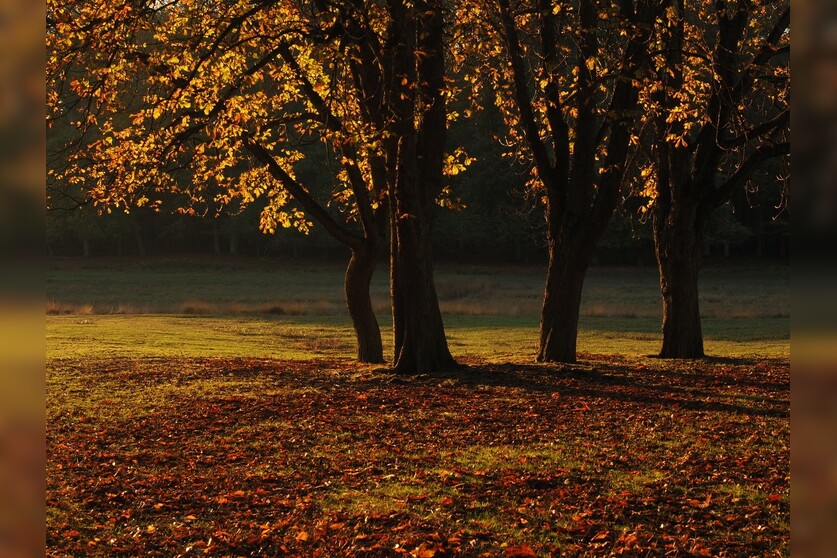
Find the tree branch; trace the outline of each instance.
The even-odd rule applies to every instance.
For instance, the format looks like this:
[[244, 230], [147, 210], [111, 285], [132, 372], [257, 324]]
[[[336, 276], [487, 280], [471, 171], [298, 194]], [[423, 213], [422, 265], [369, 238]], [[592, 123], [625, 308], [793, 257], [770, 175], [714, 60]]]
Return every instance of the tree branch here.
[[577, 72], [577, 117], [574, 124], [574, 144], [572, 166], [570, 170], [569, 186], [567, 198], [568, 206], [577, 212], [583, 211], [593, 193], [592, 186], [594, 182], [597, 128], [596, 123], [596, 102], [595, 67], [589, 67], [588, 63], [595, 60], [599, 47], [597, 36], [598, 19], [599, 13], [594, 0], [579, 0], [579, 16], [580, 34], [576, 64]]
[[708, 196], [706, 201], [713, 208], [721, 206], [731, 198], [733, 192], [751, 177], [753, 173], [760, 164], [770, 159], [781, 156], [790, 154], [790, 142], [783, 142], [775, 144], [763, 144], [747, 157], [745, 161], [728, 178], [725, 183], [715, 190]]
[[363, 238], [346, 229], [331, 216], [320, 203], [316, 201], [306, 189], [285, 171], [270, 153], [259, 143], [251, 138], [243, 138], [243, 145], [254, 157], [267, 167], [271, 175], [278, 180], [311, 217], [315, 219], [332, 236], [338, 241], [351, 248], [356, 249], [362, 246]]
[[558, 43], [555, 33], [555, 17], [550, 0], [539, 0], [542, 62], [541, 71], [543, 80], [547, 80], [544, 90], [547, 120], [550, 129], [555, 157], [554, 169], [556, 177], [555, 184], [560, 196], [564, 196], [566, 192], [566, 181], [568, 176], [570, 160], [569, 133], [569, 127], [566, 122], [559, 98], [559, 90], [556, 77], [557, 51], [556, 47]]
[[[264, 56], [260, 61], [253, 66], [247, 69], [227, 90], [216, 102], [203, 119], [175, 135], [172, 139], [166, 146], [163, 151], [163, 157], [175, 146], [184, 142], [206, 127], [211, 118], [218, 115], [225, 106], [227, 101], [241, 88], [245, 77], [251, 76], [268, 64], [280, 53], [279, 48], [275, 48]], [[192, 114], [196, 116], [204, 116], [200, 111], [188, 111], [187, 114]]]
[[344, 126], [337, 116], [333, 114], [325, 100], [319, 95], [294, 56], [290, 49], [290, 45], [283, 43], [276, 48], [280, 55], [292, 70], [299, 81], [303, 91], [309, 100], [320, 113], [326, 128], [335, 133], [340, 133], [344, 131]]
[[[608, 126], [610, 133], [600, 185], [593, 203], [594, 226], [598, 227], [596, 233], [601, 235], [619, 200], [619, 195], [628, 165], [631, 133], [638, 118], [638, 110], [639, 96], [634, 77], [639, 69], [650, 61], [646, 47], [648, 41], [655, 12], [651, 10], [646, 2], [641, 2], [636, 8], [631, 0], [623, 0], [620, 4], [622, 17], [634, 27], [623, 54], [621, 68], [608, 111], [609, 115], [601, 127]], [[597, 137], [597, 143], [603, 140]]]
[[749, 142], [762, 137], [770, 135], [779, 129], [788, 126], [790, 122], [790, 109], [786, 109], [775, 117], [749, 129], [744, 131], [738, 136], [726, 138], [722, 138], [719, 143], [722, 148], [728, 149], [742, 146]]
[[[345, 159], [344, 166], [347, 172], [357, 204], [362, 224], [367, 235], [376, 234], [376, 223], [368, 192], [368, 187], [357, 164], [358, 156], [357, 150], [350, 144], [342, 141], [339, 148]], [[341, 121], [333, 113], [324, 99], [319, 95], [299, 64], [287, 43], [282, 43], [278, 48], [281, 57], [290, 67], [299, 81], [303, 91], [315, 109], [319, 111], [325, 127], [333, 133], [343, 133], [345, 129]]]
[[271, 6], [272, 2], [260, 2], [249, 10], [233, 18], [215, 39], [206, 52], [201, 55], [196, 64], [186, 79], [187, 83], [192, 81], [201, 67], [217, 50], [224, 38], [248, 19], [264, 9]]
[[538, 127], [535, 120], [531, 97], [526, 82], [526, 72], [517, 31], [513, 17], [510, 11], [508, 0], [498, 0], [503, 28], [505, 33], [509, 56], [512, 68], [512, 77], [515, 97], [526, 137], [534, 157], [538, 172], [548, 191], [555, 189], [556, 183], [548, 153], [540, 137]]
[[776, 45], [781, 39], [790, 24], [790, 5], [788, 5], [784, 11], [779, 16], [770, 31], [765, 37], [762, 45], [751, 61], [745, 68], [742, 73], [742, 77], [735, 90], [740, 99], [752, 86], [755, 81], [753, 73], [766, 63], [772, 58], [778, 54], [785, 52], [785, 47], [776, 49]]

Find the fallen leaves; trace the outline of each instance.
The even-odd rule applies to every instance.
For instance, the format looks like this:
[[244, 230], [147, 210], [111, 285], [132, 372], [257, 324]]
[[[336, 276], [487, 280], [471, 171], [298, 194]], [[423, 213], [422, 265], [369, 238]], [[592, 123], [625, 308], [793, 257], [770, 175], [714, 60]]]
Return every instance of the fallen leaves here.
[[[452, 378], [390, 376], [383, 372], [358, 374], [351, 363], [302, 363], [222, 359], [187, 361], [82, 361], [67, 373], [85, 386], [74, 401], [62, 390], [63, 408], [50, 409], [47, 542], [50, 555], [164, 555], [409, 556], [414, 557], [591, 555], [765, 555], [788, 550], [789, 381], [787, 363], [707, 365], [701, 372], [657, 362], [637, 366], [592, 359], [593, 370], [522, 365], [476, 365]], [[143, 408], [154, 389], [165, 395]]]
[[508, 558], [519, 558], [536, 557], [537, 555], [533, 549], [525, 544], [518, 546], [513, 546], [507, 547], [504, 551], [504, 555]]

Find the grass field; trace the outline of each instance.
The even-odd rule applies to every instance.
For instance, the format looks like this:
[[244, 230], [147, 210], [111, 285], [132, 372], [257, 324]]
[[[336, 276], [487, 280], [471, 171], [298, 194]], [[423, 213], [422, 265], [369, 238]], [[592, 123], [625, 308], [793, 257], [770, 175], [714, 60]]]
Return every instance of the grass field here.
[[[52, 261], [47, 273], [47, 312], [51, 314], [146, 314], [150, 313], [336, 315], [345, 314], [342, 290], [343, 265], [339, 262], [314, 264], [245, 259], [209, 259], [96, 260], [72, 259]], [[538, 316], [542, 299], [545, 268], [537, 266], [468, 266], [443, 263], [437, 266], [437, 286], [443, 313], [453, 315]], [[701, 275], [701, 303], [704, 317], [724, 319], [748, 318], [787, 319], [790, 314], [789, 291], [789, 268], [785, 265], [727, 265], [706, 266]], [[658, 318], [661, 313], [657, 269], [644, 267], [592, 267], [585, 284], [582, 316], [594, 317], [637, 318]], [[383, 264], [377, 271], [371, 290], [377, 313], [384, 317], [388, 311], [387, 271]]]
[[[650, 357], [659, 346], [659, 298], [653, 269], [593, 268], [586, 288], [577, 366], [534, 365], [542, 269], [439, 266], [438, 280], [451, 349], [466, 367], [456, 372], [407, 378], [352, 362], [353, 338], [340, 294], [341, 270], [337, 265], [282, 266], [274, 262], [152, 261], [148, 262], [55, 261], [48, 275], [47, 358], [47, 556], [414, 556], [788, 556], [790, 552], [789, 449], [790, 386], [787, 267], [708, 268], [701, 277], [709, 359], [674, 363]], [[382, 323], [387, 328], [385, 278], [382, 272], [373, 287]]]
[[[338, 264], [288, 264], [243, 260], [152, 260], [148, 262], [103, 260], [54, 261], [47, 275], [48, 338], [50, 354], [127, 354], [136, 350], [159, 356], [207, 355], [303, 358], [352, 355], [351, 332], [342, 292], [342, 266]], [[442, 266], [437, 271], [438, 291], [453, 349], [457, 354], [501, 359], [534, 354], [545, 270], [535, 267]], [[709, 354], [781, 356], [789, 355], [789, 269], [785, 266], [728, 266], [708, 268], [702, 272], [701, 300]], [[660, 302], [656, 270], [649, 268], [593, 268], [584, 287], [579, 350], [604, 354], [651, 354], [659, 348]], [[386, 269], [379, 269], [371, 290], [378, 317], [385, 331], [389, 325]]]

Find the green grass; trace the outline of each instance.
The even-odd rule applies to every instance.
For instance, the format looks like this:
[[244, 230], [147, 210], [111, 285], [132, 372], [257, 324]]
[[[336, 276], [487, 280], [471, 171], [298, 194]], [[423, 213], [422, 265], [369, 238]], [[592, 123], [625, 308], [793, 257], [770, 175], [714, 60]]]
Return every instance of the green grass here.
[[64, 357], [144, 356], [153, 357], [230, 357], [235, 356], [257, 358], [278, 357], [297, 360], [352, 355], [353, 345], [352, 331], [349, 325], [324, 322], [303, 322], [235, 316], [111, 315], [72, 316], [48, 316], [47, 321], [47, 358]]
[[[116, 357], [238, 357], [304, 360], [328, 358], [352, 358], [354, 354], [353, 331], [347, 318], [336, 316], [301, 316], [297, 317], [153, 315], [72, 315], [48, 316], [46, 322], [47, 358]], [[537, 321], [511, 318], [452, 316], [445, 319], [451, 351], [458, 356], [482, 358], [495, 361], [531, 360], [536, 353], [538, 338]], [[770, 358], [788, 356], [790, 347], [786, 323], [781, 320], [740, 320], [705, 320], [707, 354], [734, 357], [752, 356]], [[578, 344], [580, 353], [599, 354], [618, 354], [641, 359], [659, 350], [660, 336], [651, 320], [622, 320], [603, 318], [582, 318]], [[381, 321], [386, 347], [389, 334], [389, 323]]]
[[[342, 288], [344, 265], [338, 262], [319, 264], [246, 259], [138, 260], [73, 260], [52, 260], [46, 276], [48, 313], [117, 314], [124, 313], [344, 315], [345, 309]], [[442, 311], [448, 315], [512, 316], [538, 319], [546, 270], [539, 266], [491, 266], [442, 264], [437, 265], [436, 280]], [[701, 274], [701, 303], [704, 317], [711, 319], [778, 319], [786, 321], [789, 316], [789, 267], [777, 265], [743, 265], [725, 262], [705, 268]], [[661, 311], [657, 271], [647, 267], [594, 267], [589, 270], [585, 286], [581, 314], [586, 317], [658, 320]], [[387, 269], [382, 263], [373, 279], [371, 291], [376, 310], [381, 316], [388, 311]]]
[[475, 470], [482, 471], [495, 471], [509, 470], [520, 472], [534, 472], [553, 469], [578, 469], [584, 467], [589, 461], [592, 453], [590, 449], [563, 439], [559, 444], [554, 443], [546, 444], [528, 444], [524, 446], [505, 445], [493, 446], [469, 446], [457, 455], [456, 462], [460, 465], [468, 466]]
[[[271, 260], [157, 260], [146, 261], [84, 260], [54, 260], [47, 275], [47, 349], [50, 356], [138, 355], [161, 356], [240, 356], [299, 359], [353, 357], [353, 336], [342, 293], [342, 267], [339, 263], [317, 264], [283, 263]], [[452, 350], [455, 354], [500, 360], [535, 355], [544, 270], [533, 266], [485, 267], [441, 264], [436, 272], [439, 295]], [[732, 356], [787, 356], [789, 352], [788, 267], [771, 265], [755, 266], [730, 265], [706, 268], [701, 275], [703, 324], [708, 354]], [[660, 339], [660, 305], [656, 271], [651, 268], [619, 268], [595, 267], [590, 270], [585, 286], [578, 346], [581, 353], [643, 356], [657, 352]], [[371, 291], [386, 342], [390, 330], [386, 270], [383, 264], [373, 280]]]

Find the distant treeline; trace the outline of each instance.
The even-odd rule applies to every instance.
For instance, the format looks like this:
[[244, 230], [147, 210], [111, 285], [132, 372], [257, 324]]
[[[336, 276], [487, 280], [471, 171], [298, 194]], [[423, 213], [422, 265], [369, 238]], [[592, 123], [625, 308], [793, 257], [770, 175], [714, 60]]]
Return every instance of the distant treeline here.
[[[146, 209], [134, 209], [128, 214], [116, 211], [102, 214], [90, 206], [69, 210], [57, 209], [47, 213], [48, 253], [57, 256], [133, 256], [175, 254], [229, 254], [258, 257], [281, 257], [317, 259], [344, 259], [348, 250], [315, 224], [306, 236], [293, 229], [279, 229], [271, 236], [259, 231], [260, 204], [254, 203], [237, 215], [186, 216], [166, 211], [156, 212]], [[453, 127], [454, 140], [464, 143], [477, 161], [464, 172], [451, 178], [453, 191], [465, 207], [459, 210], [437, 207], [433, 223], [434, 257], [444, 260], [533, 263], [546, 262], [546, 256], [543, 205], [525, 195], [526, 171], [511, 165], [492, 138], [494, 131], [490, 117], [483, 116], [473, 123], [463, 123]], [[779, 184], [766, 183], [737, 193], [733, 200], [712, 215], [704, 249], [707, 256], [738, 256], [788, 259], [790, 239], [788, 214], [774, 207], [780, 199]], [[639, 212], [640, 200], [629, 197], [616, 212], [598, 245], [594, 261], [601, 264], [655, 265], [650, 221]], [[322, 184], [323, 196], [332, 188], [330, 172], [313, 153], [305, 171], [312, 176], [310, 182]]]
[[[235, 216], [195, 217], [135, 210], [130, 214], [115, 213], [100, 215], [87, 209], [73, 212], [58, 211], [47, 214], [48, 253], [54, 256], [84, 256], [99, 257], [186, 254], [229, 254], [258, 257], [287, 257], [299, 259], [345, 259], [348, 251], [315, 225], [307, 236], [291, 229], [280, 229], [273, 235], [265, 235], [258, 230], [258, 211], [249, 210]], [[439, 208], [434, 225], [434, 255], [440, 260], [467, 259], [484, 262], [540, 263], [546, 261], [546, 249], [540, 227], [543, 220], [539, 209], [527, 208], [524, 200], [505, 197], [506, 206], [516, 206], [518, 211], [506, 213], [479, 197], [479, 185], [463, 179], [464, 200], [469, 206], [458, 213]], [[713, 224], [705, 250], [707, 256], [737, 256], [785, 259], [789, 257], [789, 227], [786, 219], [772, 220], [772, 207], [746, 207], [740, 212], [725, 211]], [[648, 224], [619, 212], [615, 215], [597, 249], [595, 262], [601, 264], [654, 265], [653, 247]]]

